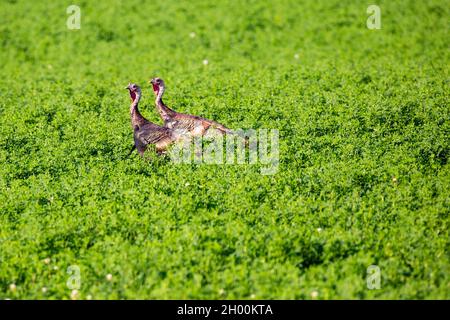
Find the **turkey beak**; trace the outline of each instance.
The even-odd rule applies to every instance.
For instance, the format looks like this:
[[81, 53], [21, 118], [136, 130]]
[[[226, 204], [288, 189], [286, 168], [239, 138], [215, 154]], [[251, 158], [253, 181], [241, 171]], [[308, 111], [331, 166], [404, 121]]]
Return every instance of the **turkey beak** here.
[[129, 85], [124, 88], [130, 90], [131, 83], [130, 85], [129, 83]]

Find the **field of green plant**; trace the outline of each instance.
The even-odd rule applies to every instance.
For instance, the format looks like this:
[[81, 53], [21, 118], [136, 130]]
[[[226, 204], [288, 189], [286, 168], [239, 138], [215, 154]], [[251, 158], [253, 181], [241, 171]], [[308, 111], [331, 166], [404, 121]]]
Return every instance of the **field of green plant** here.
[[[0, 299], [419, 299], [450, 299], [450, 166], [449, 3], [444, 0], [422, 1], [375, 1], [381, 10], [381, 29], [367, 29], [367, 7], [374, 2], [334, 0], [230, 1], [40, 1], [10, 0], [0, 2]], [[232, 128], [279, 129], [279, 169], [274, 175], [261, 175], [259, 165], [175, 164], [166, 158], [153, 156], [144, 161], [136, 153], [126, 158], [133, 141], [129, 112], [130, 98], [124, 87], [132, 81], [144, 88], [140, 111], [150, 120], [162, 125], [148, 80], [156, 75], [166, 80], [165, 102], [176, 110], [216, 120]], [[66, 8], [75, 3], [81, 10], [80, 29], [68, 29]], [[379, 266], [380, 289], [367, 288], [368, 266]]]

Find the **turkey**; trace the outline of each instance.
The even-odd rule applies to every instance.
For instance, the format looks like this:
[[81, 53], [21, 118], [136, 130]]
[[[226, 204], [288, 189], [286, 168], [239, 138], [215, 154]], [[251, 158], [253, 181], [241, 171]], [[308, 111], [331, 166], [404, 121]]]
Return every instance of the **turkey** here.
[[210, 132], [212, 127], [222, 134], [230, 134], [235, 132], [215, 121], [192, 115], [179, 113], [171, 109], [164, 104], [162, 97], [165, 91], [165, 84], [163, 80], [159, 78], [154, 78], [149, 81], [153, 85], [153, 90], [156, 96], [155, 104], [162, 119], [165, 127], [175, 130], [180, 133], [189, 135], [194, 137], [199, 136], [203, 136]]
[[130, 151], [129, 155], [136, 149], [142, 157], [149, 144], [154, 144], [158, 154], [162, 154], [166, 152], [168, 146], [178, 139], [178, 135], [174, 131], [167, 127], [161, 127], [149, 121], [143, 117], [139, 111], [138, 106], [141, 96], [141, 90], [139, 86], [133, 83], [131, 83], [125, 88], [129, 90], [130, 97], [132, 102], [130, 108], [131, 123], [134, 133], [134, 145]]

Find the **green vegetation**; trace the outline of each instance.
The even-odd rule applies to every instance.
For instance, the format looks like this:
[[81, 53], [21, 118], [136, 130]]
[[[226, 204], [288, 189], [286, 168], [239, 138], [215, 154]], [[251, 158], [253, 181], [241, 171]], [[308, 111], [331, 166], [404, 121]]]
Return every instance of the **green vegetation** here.
[[[77, 298], [109, 299], [248, 298], [319, 299], [409, 299], [450, 298], [450, 169], [448, 161], [450, 148], [449, 73], [449, 7], [447, 1], [376, 1], [381, 9], [381, 30], [369, 30], [366, 26], [368, 2], [335, 0], [293, 1], [123, 1], [76, 1], [81, 10], [81, 30], [69, 30], [66, 26], [68, 1], [1, 1], [0, 5], [0, 299], [70, 299], [68, 266], [80, 267], [81, 284]], [[153, 76], [161, 76], [167, 83], [165, 102], [176, 110], [214, 119], [232, 128], [276, 129], [280, 130], [280, 167], [275, 175], [260, 175], [260, 165], [219, 165], [189, 164], [175, 165], [163, 157], [144, 162], [137, 154], [124, 158], [132, 145], [127, 84], [131, 81], [143, 86], [141, 110], [148, 119], [161, 124], [148, 81]], [[381, 269], [381, 289], [369, 290], [366, 284], [366, 269], [373, 264]]]

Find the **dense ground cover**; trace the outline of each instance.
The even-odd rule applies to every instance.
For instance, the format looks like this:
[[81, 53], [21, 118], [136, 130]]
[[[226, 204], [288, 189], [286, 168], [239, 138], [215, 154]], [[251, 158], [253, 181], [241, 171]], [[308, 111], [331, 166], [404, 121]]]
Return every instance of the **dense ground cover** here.
[[[0, 2], [0, 298], [70, 299], [68, 266], [80, 267], [79, 299], [192, 298], [320, 299], [365, 298], [450, 298], [449, 210], [450, 206], [449, 129], [449, 7], [446, 1], [376, 1], [381, 9], [381, 30], [369, 30], [366, 26], [368, 2], [335, 0], [311, 1], [123, 1], [76, 1], [81, 10], [81, 30], [69, 30], [66, 26], [68, 1], [16, 1]], [[147, 80], [160, 75], [167, 82], [166, 103], [180, 111], [215, 119], [233, 128], [268, 128], [280, 130], [280, 167], [275, 175], [261, 175], [259, 165], [175, 165], [166, 159], [142, 160], [136, 155], [125, 158], [133, 140], [129, 122], [129, 97], [123, 88], [131, 80], [145, 88], [141, 110], [152, 121], [160, 123]], [[381, 273], [381, 289], [369, 290], [366, 284], [367, 266], [378, 265]]]

